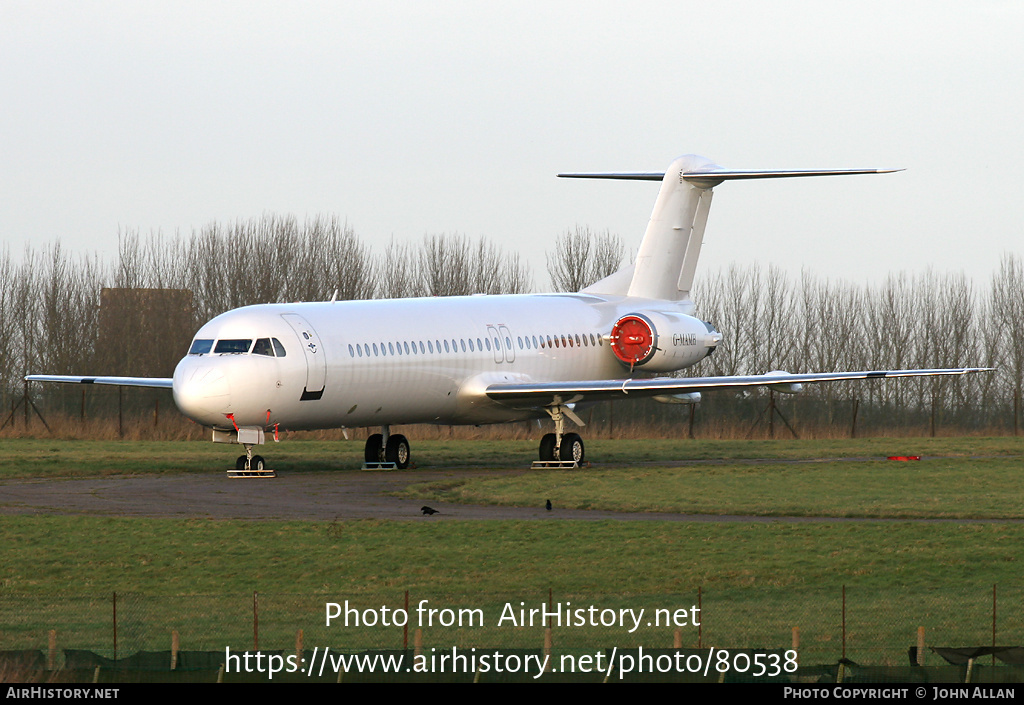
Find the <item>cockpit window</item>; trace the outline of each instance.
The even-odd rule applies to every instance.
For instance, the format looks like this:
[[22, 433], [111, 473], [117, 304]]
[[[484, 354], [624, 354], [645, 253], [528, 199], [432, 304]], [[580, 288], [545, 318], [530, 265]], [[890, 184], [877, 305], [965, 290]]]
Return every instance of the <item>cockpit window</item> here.
[[285, 349], [281, 342], [277, 338], [273, 338], [272, 343], [278, 357], [285, 357], [286, 353]]
[[226, 340], [223, 339], [218, 341], [214, 350], [215, 353], [242, 354], [247, 353], [252, 343], [252, 340], [234, 340], [230, 339]]
[[265, 338], [261, 339], [257, 339], [253, 348], [252, 353], [257, 355], [274, 356], [273, 348], [269, 338]]
[[188, 354], [193, 355], [202, 355], [210, 352], [214, 341], [211, 339], [195, 339], [193, 342]]

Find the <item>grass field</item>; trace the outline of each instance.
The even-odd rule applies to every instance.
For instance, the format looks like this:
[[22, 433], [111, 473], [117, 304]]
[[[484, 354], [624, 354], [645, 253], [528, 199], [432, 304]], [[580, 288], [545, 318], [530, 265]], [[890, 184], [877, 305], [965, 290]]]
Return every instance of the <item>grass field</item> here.
[[[234, 521], [7, 515], [0, 523], [0, 648], [43, 648], [47, 629], [57, 628], [61, 646], [110, 650], [112, 593], [120, 594], [120, 649], [167, 649], [170, 628], [181, 631], [184, 649], [252, 648], [253, 592], [259, 593], [261, 647], [290, 648], [300, 627], [308, 645], [400, 647], [401, 630], [324, 627], [324, 602], [351, 600], [364, 608], [401, 607], [404, 591], [442, 607], [481, 608], [489, 617], [485, 627], [426, 629], [430, 645], [540, 646], [541, 630], [494, 624], [504, 603], [560, 601], [616, 607], [689, 608], [701, 589], [703, 629], [684, 628], [684, 645], [789, 647], [792, 627], [801, 627], [803, 655], [816, 662], [834, 662], [842, 653], [842, 588], [847, 587], [847, 656], [873, 663], [903, 663], [918, 626], [925, 626], [933, 645], [978, 645], [992, 641], [993, 585], [998, 585], [997, 641], [1024, 644], [1024, 523], [903, 522], [775, 523], [500, 521], [395, 522], [366, 520], [324, 522]], [[648, 511], [883, 517], [1021, 518], [1024, 497], [1017, 481], [1024, 445], [1014, 438], [844, 441], [621, 441], [588, 443], [588, 455], [602, 461], [589, 470], [459, 479], [430, 490], [447, 500], [536, 505], [549, 497], [560, 507], [589, 506]], [[0, 442], [0, 479], [180, 472], [221, 472], [230, 449], [205, 443], [122, 443], [11, 439]], [[533, 458], [532, 441], [433, 442], [414, 445], [418, 467], [523, 467]], [[340, 481], [357, 467], [362, 443], [302, 441], [269, 447], [281, 471], [334, 472]], [[644, 645], [670, 646], [672, 630], [643, 628], [634, 633], [601, 627], [559, 630], [555, 643], [565, 648]], [[894, 453], [926, 456], [916, 464], [876, 459]]]
[[[918, 455], [949, 458], [998, 457], [1024, 459], [1024, 438], [1004, 437], [943, 437], [935, 438], [788, 440], [681, 440], [651, 439], [587, 440], [587, 456], [597, 467], [693, 460], [820, 460], [840, 458], [880, 459], [890, 455]], [[43, 438], [0, 438], [0, 480], [31, 477], [78, 477], [102, 475], [198, 472], [218, 472], [232, 465], [239, 448], [202, 441], [63, 440]], [[432, 469], [453, 467], [526, 468], [537, 456], [537, 440], [420, 440], [413, 435], [413, 468]], [[283, 471], [356, 471], [363, 460], [363, 440], [287, 440], [279, 444], [269, 444], [261, 450]]]
[[892, 518], [1003, 519], [1024, 519], [1024, 488], [1018, 483], [1024, 462], [1017, 458], [930, 458], [919, 462], [867, 461], [723, 461], [719, 463], [663, 467], [657, 464], [575, 472], [541, 472], [509, 477], [455, 479], [442, 482], [414, 484], [406, 491], [408, 496], [442, 501], [536, 507], [550, 499], [558, 508], [725, 515]]

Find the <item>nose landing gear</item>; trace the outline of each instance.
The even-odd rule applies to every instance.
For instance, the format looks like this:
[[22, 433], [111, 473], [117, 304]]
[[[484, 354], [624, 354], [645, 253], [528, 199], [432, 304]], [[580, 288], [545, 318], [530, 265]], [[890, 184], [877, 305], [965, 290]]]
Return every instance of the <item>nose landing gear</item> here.
[[235, 469], [227, 471], [228, 477], [232, 478], [251, 477], [266, 477], [271, 478], [276, 477], [276, 471], [266, 468], [266, 463], [262, 456], [252, 454], [252, 444], [245, 444], [246, 454], [238, 457], [236, 460]]

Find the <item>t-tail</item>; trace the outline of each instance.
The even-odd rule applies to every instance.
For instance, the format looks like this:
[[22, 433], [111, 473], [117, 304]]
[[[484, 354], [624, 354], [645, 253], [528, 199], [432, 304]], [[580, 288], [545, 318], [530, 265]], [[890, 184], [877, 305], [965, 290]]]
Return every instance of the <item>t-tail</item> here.
[[661, 181], [662, 185], [634, 264], [587, 288], [588, 292], [673, 301], [689, 300], [713, 193], [713, 188], [727, 180], [890, 173], [901, 169], [865, 169], [778, 171], [740, 171], [724, 169], [706, 158], [696, 155], [685, 155], [676, 159], [665, 172], [615, 173], [566, 173], [557, 175], [566, 178], [590, 178]]

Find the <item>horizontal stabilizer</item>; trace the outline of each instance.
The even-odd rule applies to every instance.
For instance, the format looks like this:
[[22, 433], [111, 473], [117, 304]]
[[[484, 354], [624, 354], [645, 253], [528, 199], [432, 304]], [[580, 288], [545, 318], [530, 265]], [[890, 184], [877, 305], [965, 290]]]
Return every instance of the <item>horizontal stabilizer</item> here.
[[633, 277], [624, 294], [629, 297], [675, 301], [689, 300], [711, 203], [713, 189], [725, 181], [742, 180], [891, 173], [900, 169], [757, 170], [742, 170], [726, 169], [704, 157], [690, 154], [679, 157], [663, 172], [635, 172], [559, 173], [558, 177], [652, 181], [661, 182], [660, 192], [635, 260]]
[[[679, 175], [683, 180], [693, 182], [712, 181], [718, 183], [730, 180], [807, 177], [816, 176], [873, 174], [898, 172], [904, 169], [854, 169], [832, 170], [757, 170], [759, 171], [714, 169], [683, 172]], [[666, 172], [607, 172], [605, 173], [559, 173], [557, 177], [564, 178], [614, 179], [622, 180], [662, 181]]]
[[59, 375], [27, 375], [25, 381], [50, 382], [80, 384], [91, 384], [159, 388], [172, 388], [172, 378], [164, 378], [126, 377], [104, 376], [81, 376]]
[[682, 178], [689, 180], [711, 177], [723, 180], [757, 179], [762, 178], [784, 178], [817, 176], [892, 173], [904, 170], [902, 169], [846, 169], [842, 170], [799, 170], [777, 171], [747, 171], [725, 170], [696, 171], [684, 173]]
[[654, 181], [661, 181], [664, 177], [664, 172], [655, 172], [635, 173], [623, 172], [621, 173], [560, 173], [556, 175], [560, 178], [580, 178], [603, 179], [633, 180]]

